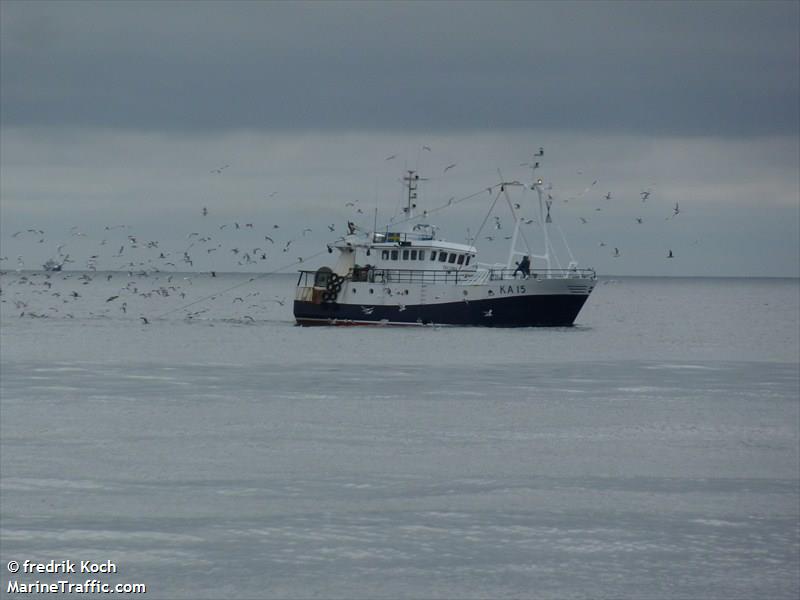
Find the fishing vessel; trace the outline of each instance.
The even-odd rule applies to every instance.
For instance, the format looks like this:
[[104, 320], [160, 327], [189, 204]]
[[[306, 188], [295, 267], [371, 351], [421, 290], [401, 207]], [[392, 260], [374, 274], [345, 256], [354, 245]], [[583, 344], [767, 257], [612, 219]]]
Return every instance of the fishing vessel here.
[[62, 270], [64, 262], [60, 263], [51, 258], [45, 262], [42, 266], [45, 271], [52, 272], [57, 272]]
[[[437, 228], [427, 221], [431, 211], [416, 212], [419, 187], [424, 180], [416, 171], [408, 170], [403, 178], [405, 193], [400, 221], [369, 231], [348, 222], [348, 234], [328, 245], [328, 252], [338, 254], [334, 265], [299, 272], [294, 303], [294, 315], [298, 325], [442, 325], [502, 327], [571, 326], [597, 283], [595, 270], [579, 268], [567, 245], [571, 261], [561, 269], [549, 235], [551, 198], [545, 197], [543, 180], [537, 177], [535, 163], [533, 183], [524, 185], [516, 181], [498, 183], [486, 188], [494, 199], [490, 213], [499, 202], [507, 204], [514, 223], [507, 263], [491, 264], [479, 262], [474, 240], [480, 233], [463, 244], [440, 239]], [[508, 191], [518, 187], [526, 192], [538, 218], [522, 218], [521, 204], [511, 201]], [[541, 233], [542, 252], [531, 251], [523, 225], [537, 225]], [[445, 208], [451, 208], [457, 203], [450, 201]]]

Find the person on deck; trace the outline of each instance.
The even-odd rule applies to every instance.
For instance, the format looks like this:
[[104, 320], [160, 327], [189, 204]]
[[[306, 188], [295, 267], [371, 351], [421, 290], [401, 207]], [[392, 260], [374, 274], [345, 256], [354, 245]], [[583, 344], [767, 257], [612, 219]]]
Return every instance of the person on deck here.
[[521, 272], [524, 278], [528, 278], [530, 275], [530, 259], [528, 256], [524, 256], [521, 261], [517, 263], [517, 267], [514, 272], [514, 277], [519, 272]]

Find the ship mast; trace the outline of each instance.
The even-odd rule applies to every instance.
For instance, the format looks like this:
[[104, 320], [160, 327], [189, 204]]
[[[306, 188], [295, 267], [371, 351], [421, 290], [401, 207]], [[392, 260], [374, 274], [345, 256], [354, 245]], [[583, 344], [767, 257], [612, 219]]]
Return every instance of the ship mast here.
[[[534, 258], [539, 258], [545, 261], [547, 270], [550, 271], [551, 267], [550, 252], [549, 230], [548, 225], [551, 221], [548, 205], [546, 216], [545, 212], [542, 191], [543, 180], [540, 178], [535, 178], [532, 187], [536, 191], [539, 205], [539, 221], [543, 233], [544, 243], [544, 254], [540, 255], [534, 255]], [[535, 176], [535, 165], [534, 167], [534, 178]]]
[[406, 215], [406, 219], [409, 220], [414, 218], [414, 210], [416, 207], [418, 184], [421, 181], [426, 181], [426, 178], [421, 178], [417, 172], [413, 170], [408, 170], [406, 174], [403, 178], [404, 183], [407, 190], [407, 203], [403, 210]]
[[520, 231], [521, 219], [514, 211], [511, 202], [505, 189], [509, 185], [519, 185], [518, 182], [501, 182], [501, 190], [505, 195], [514, 216], [515, 224], [506, 268], [514, 268], [514, 258], [530, 255], [532, 259], [541, 259], [546, 263], [546, 270], [550, 271], [551, 267], [550, 245], [548, 225], [551, 221], [549, 200], [545, 211], [545, 203], [542, 190], [543, 182], [542, 178], [535, 176], [540, 163], [535, 159], [543, 155], [543, 151], [540, 147], [539, 153], [535, 155], [531, 167], [533, 179], [530, 189], [536, 191], [539, 207], [539, 216], [538, 223], [543, 233], [544, 249], [543, 254], [533, 254], [528, 250], [523, 251], [517, 248]]

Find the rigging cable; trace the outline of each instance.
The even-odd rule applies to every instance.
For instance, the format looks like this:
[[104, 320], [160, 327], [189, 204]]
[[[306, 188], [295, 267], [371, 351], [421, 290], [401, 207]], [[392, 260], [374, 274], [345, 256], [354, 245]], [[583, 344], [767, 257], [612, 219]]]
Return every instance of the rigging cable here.
[[[169, 310], [154, 317], [159, 319], [174, 312], [185, 309], [210, 299], [214, 299], [242, 286], [249, 284], [259, 279], [276, 274], [284, 270], [297, 265], [304, 261], [295, 261], [266, 273], [262, 273], [220, 291], [202, 297], [189, 303]], [[303, 260], [313, 259], [327, 251], [321, 251]]]

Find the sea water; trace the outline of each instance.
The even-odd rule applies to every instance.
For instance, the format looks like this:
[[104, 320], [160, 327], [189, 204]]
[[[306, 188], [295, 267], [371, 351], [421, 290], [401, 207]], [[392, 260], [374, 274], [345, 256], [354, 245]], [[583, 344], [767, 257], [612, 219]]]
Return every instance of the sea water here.
[[[9, 584], [84, 580], [147, 585], [147, 598], [764, 598], [796, 598], [800, 592], [800, 373], [800, 287], [797, 280], [602, 278], [572, 328], [532, 329], [446, 328], [304, 328], [293, 325], [291, 306], [295, 278], [288, 276], [92, 273], [7, 273], [1, 276], [0, 337], [0, 594], [8, 594]], [[9, 573], [9, 561], [87, 561], [115, 564], [116, 574]]]

